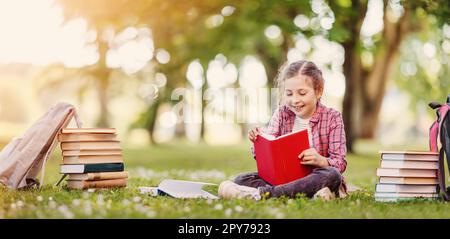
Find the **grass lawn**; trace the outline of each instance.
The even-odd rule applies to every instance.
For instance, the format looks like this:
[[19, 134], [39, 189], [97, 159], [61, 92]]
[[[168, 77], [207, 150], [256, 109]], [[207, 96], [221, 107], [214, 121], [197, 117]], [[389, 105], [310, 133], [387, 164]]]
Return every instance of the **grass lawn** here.
[[[124, 149], [125, 167], [131, 173], [127, 188], [95, 191], [68, 190], [63, 187], [53, 186], [60, 177], [58, 172], [59, 152], [55, 152], [46, 169], [45, 186], [40, 190], [16, 191], [0, 188], [0, 218], [450, 218], [450, 207], [445, 202], [419, 200], [395, 203], [380, 203], [374, 201], [373, 196], [376, 180], [375, 171], [378, 166], [378, 146], [360, 144], [358, 154], [347, 155], [348, 166], [344, 175], [349, 183], [362, 188], [362, 191], [351, 194], [348, 198], [336, 200], [330, 202], [314, 201], [301, 196], [291, 199], [287, 198], [269, 199], [256, 202], [249, 200], [215, 200], [195, 199], [183, 200], [166, 197], [153, 197], [139, 193], [138, 186], [155, 186], [162, 180], [167, 178], [218, 183], [227, 179], [231, 179], [240, 172], [255, 171], [256, 165], [250, 155], [249, 144], [233, 146], [209, 146], [202, 144], [175, 143], [146, 148], [128, 148]], [[215, 193], [218, 187], [208, 189]]]

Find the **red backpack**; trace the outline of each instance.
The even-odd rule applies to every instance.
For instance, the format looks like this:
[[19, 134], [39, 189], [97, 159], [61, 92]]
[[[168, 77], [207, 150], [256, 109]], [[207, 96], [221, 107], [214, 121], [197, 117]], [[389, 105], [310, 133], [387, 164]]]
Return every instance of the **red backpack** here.
[[[440, 189], [443, 193], [444, 198], [445, 202], [450, 200], [450, 187], [446, 189], [445, 180], [445, 176], [444, 159], [445, 157], [450, 171], [450, 93], [447, 98], [447, 102], [445, 104], [441, 104], [436, 102], [429, 103], [429, 105], [432, 109], [436, 110], [437, 118], [430, 128], [429, 137], [429, 141], [430, 151], [439, 152], [439, 168], [438, 173], [439, 185]], [[439, 149], [438, 140], [441, 144]]]

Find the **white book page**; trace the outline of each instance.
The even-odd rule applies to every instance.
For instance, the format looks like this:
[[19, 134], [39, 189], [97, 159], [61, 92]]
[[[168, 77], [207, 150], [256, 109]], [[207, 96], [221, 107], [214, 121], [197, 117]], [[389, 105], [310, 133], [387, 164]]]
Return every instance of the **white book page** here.
[[276, 137], [272, 135], [264, 133], [261, 133], [257, 136], [262, 136], [264, 138], [268, 140], [271, 140], [272, 141], [276, 139]]
[[203, 198], [218, 199], [218, 197], [207, 192], [202, 189], [203, 186], [208, 185], [215, 185], [215, 184], [199, 182], [188, 181], [178, 180], [173, 180], [169, 179], [167, 180], [163, 180], [158, 187], [158, 189], [176, 198]]
[[282, 135], [277, 138], [280, 138], [287, 137], [287, 136], [298, 133], [303, 131], [307, 131], [307, 129], [305, 129], [303, 130], [297, 131]]
[[259, 135], [260, 135], [268, 140], [272, 140], [271, 141], [285, 137], [286, 137], [290, 135], [298, 133], [303, 131], [307, 131], [307, 129], [304, 129], [304, 130], [292, 132], [287, 134], [282, 135], [278, 137], [276, 137], [272, 135], [264, 133], [260, 133]]

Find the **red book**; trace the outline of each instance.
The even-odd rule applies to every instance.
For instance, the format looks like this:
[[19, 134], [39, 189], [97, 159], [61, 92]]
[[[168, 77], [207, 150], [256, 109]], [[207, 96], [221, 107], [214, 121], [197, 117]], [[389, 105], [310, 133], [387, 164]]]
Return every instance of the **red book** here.
[[263, 134], [258, 135], [254, 143], [258, 174], [261, 178], [273, 185], [278, 185], [287, 183], [304, 177], [311, 173], [313, 168], [312, 166], [302, 165], [301, 161], [298, 157], [299, 154], [310, 147], [309, 143], [307, 129], [297, 132], [284, 135], [277, 138], [271, 135]]

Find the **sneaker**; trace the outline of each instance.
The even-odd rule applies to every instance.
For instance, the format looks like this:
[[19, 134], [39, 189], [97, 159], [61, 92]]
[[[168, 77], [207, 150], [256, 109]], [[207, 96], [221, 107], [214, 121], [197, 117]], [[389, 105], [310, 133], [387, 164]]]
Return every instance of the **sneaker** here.
[[219, 186], [218, 191], [219, 197], [226, 199], [247, 199], [260, 200], [261, 196], [259, 190], [256, 188], [239, 185], [233, 182], [229, 181], [223, 181]]
[[313, 197], [314, 200], [318, 199], [322, 199], [324, 201], [329, 201], [336, 198], [335, 194], [327, 187], [324, 187], [315, 193]]

